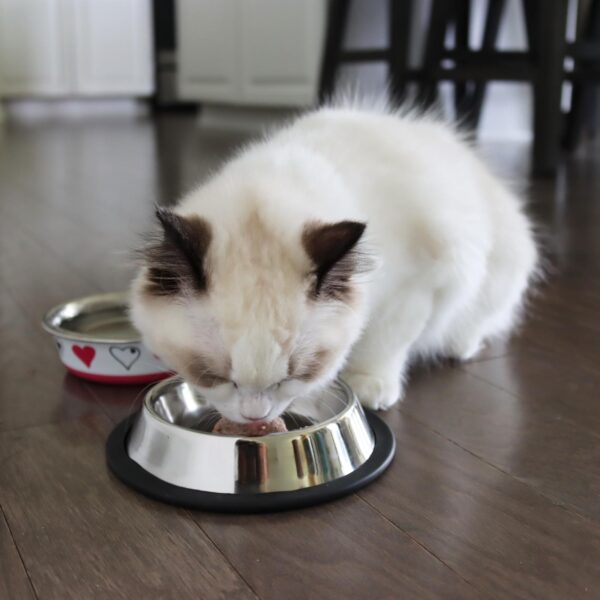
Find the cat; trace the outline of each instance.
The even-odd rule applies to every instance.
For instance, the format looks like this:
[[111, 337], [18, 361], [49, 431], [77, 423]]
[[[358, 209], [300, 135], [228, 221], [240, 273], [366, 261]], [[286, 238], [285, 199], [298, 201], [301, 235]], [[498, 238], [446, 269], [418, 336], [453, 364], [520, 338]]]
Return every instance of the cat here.
[[203, 185], [186, 196], [173, 210], [158, 209], [157, 216], [162, 228], [158, 238], [146, 248], [143, 263], [131, 287], [131, 317], [150, 349], [200, 390], [225, 418], [241, 423], [274, 419], [296, 398], [321, 389], [339, 374], [354, 390], [365, 407], [386, 410], [402, 397], [408, 363], [415, 356], [471, 359], [489, 338], [508, 334], [517, 322], [527, 289], [538, 267], [538, 254], [532, 228], [518, 196], [496, 178], [453, 128], [432, 117], [352, 106], [329, 106], [307, 113], [290, 124], [243, 149]]

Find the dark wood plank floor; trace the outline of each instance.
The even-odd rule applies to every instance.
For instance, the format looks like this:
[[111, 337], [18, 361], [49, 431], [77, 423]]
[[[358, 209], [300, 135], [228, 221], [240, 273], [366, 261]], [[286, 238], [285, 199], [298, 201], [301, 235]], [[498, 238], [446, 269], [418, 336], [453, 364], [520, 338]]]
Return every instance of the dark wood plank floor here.
[[[125, 288], [133, 271], [130, 251], [151, 221], [153, 203], [170, 203], [217, 165], [242, 140], [230, 134], [199, 133], [190, 115], [171, 115], [154, 120], [122, 117], [7, 123], [0, 139], [0, 588], [1, 599], [174, 598], [458, 598], [599, 598], [600, 586], [600, 152], [591, 149], [565, 163], [556, 181], [529, 182], [532, 212], [539, 224], [547, 265], [547, 279], [531, 300], [527, 319], [515, 339], [489, 347], [470, 364], [416, 368], [404, 402], [384, 415], [398, 439], [398, 454], [390, 470], [368, 489], [337, 502], [301, 511], [257, 516], [222, 515], [171, 509], [134, 494], [109, 475], [104, 464], [103, 443], [112, 426], [139, 406], [143, 389], [87, 384], [64, 374], [51, 341], [39, 327], [40, 316], [50, 306], [73, 296]], [[500, 145], [483, 149], [500, 172], [517, 179], [527, 173], [527, 147]]]

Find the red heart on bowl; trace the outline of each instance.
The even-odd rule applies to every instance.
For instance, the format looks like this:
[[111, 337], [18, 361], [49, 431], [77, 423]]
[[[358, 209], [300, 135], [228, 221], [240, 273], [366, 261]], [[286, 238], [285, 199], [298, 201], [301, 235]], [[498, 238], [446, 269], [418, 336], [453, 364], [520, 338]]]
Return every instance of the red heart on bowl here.
[[72, 349], [74, 354], [89, 368], [95, 356], [96, 352], [94, 348], [90, 346], [85, 346], [73, 345]]

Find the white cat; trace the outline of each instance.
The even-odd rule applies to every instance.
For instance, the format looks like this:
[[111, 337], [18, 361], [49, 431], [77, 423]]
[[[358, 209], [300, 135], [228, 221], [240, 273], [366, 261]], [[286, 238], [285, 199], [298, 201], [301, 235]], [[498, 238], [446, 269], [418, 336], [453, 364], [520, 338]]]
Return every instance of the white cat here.
[[428, 118], [353, 107], [321, 108], [267, 138], [246, 148], [210, 180], [183, 199], [173, 211], [158, 211], [164, 232], [146, 251], [145, 263], [132, 287], [132, 317], [149, 348], [201, 390], [226, 418], [236, 421], [269, 420], [280, 414], [294, 397], [325, 386], [340, 372], [367, 408], [386, 409], [400, 399], [407, 364], [414, 355], [454, 357], [463, 360], [471, 358], [488, 338], [509, 332], [516, 320], [528, 283], [536, 269], [537, 253], [530, 225], [521, 208], [519, 199], [494, 176], [450, 127]]

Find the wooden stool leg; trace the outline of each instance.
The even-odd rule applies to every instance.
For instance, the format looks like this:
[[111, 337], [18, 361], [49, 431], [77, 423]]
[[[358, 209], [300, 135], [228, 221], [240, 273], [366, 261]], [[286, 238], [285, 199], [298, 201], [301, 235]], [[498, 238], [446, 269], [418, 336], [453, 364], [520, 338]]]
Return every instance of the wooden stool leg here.
[[389, 71], [390, 99], [393, 104], [398, 105], [404, 100], [406, 86], [406, 74], [408, 70], [408, 58], [412, 12], [412, 0], [389, 0], [389, 38], [390, 54]]
[[545, 175], [554, 174], [558, 163], [560, 148], [560, 137], [562, 126], [561, 97], [564, 74], [564, 61], [566, 42], [566, 30], [567, 0], [545, 0], [538, 4], [536, 13], [537, 37], [536, 51], [537, 75], [534, 85], [534, 124], [533, 169], [536, 174]]
[[321, 103], [329, 100], [333, 93], [335, 88], [335, 80], [341, 51], [344, 40], [349, 9], [349, 0], [330, 0], [329, 4], [327, 29], [324, 54], [322, 65], [319, 89], [319, 100]]

